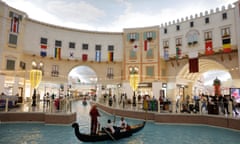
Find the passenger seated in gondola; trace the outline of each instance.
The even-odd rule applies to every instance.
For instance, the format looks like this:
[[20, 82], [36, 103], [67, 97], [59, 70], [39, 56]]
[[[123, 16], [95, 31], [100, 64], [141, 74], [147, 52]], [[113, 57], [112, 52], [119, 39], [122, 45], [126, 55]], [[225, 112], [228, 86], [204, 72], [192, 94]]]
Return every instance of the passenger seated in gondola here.
[[120, 131], [126, 131], [127, 127], [127, 123], [125, 119], [123, 118], [125, 117], [121, 117], [120, 122], [119, 120], [119, 125]]
[[113, 135], [115, 132], [115, 130], [113, 124], [110, 119], [108, 119], [106, 127], [106, 130], [112, 133]]

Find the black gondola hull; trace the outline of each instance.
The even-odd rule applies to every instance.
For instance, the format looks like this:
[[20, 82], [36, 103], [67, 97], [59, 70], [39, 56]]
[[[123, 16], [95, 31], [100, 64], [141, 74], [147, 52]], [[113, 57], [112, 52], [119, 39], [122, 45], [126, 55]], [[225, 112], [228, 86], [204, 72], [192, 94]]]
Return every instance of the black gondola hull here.
[[130, 125], [131, 129], [129, 130], [124, 132], [120, 132], [115, 134], [111, 134], [107, 132], [104, 132], [102, 131], [95, 135], [86, 134], [82, 133], [80, 133], [79, 129], [79, 125], [77, 123], [73, 123], [72, 126], [74, 128], [76, 137], [81, 141], [86, 142], [94, 142], [110, 140], [118, 140], [124, 138], [126, 138], [132, 136], [132, 134], [137, 132], [144, 128], [145, 124], [145, 120], [142, 124], [139, 124], [131, 126]]

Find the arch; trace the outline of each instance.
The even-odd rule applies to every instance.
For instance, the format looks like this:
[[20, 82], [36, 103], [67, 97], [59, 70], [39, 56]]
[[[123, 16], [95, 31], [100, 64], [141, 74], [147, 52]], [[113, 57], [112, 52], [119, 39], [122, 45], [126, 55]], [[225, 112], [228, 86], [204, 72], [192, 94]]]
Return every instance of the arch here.
[[199, 72], [197, 73], [189, 73], [189, 65], [188, 63], [184, 65], [177, 75], [177, 80], [179, 80], [183, 79], [189, 81], [194, 82], [204, 73], [208, 71], [215, 70], [219, 70], [228, 72], [228, 69], [223, 65], [214, 60], [206, 59], [199, 59]]
[[77, 84], [92, 85], [96, 84], [98, 79], [97, 80], [97, 75], [96, 73], [91, 67], [83, 65], [84, 66], [77, 66], [71, 69], [68, 75], [68, 82], [71, 84]]

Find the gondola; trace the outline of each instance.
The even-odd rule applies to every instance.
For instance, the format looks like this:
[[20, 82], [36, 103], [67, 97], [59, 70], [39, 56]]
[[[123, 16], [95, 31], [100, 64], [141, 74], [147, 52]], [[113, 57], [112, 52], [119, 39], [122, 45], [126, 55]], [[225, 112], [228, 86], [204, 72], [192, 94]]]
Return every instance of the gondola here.
[[104, 128], [102, 128], [102, 131], [99, 131], [98, 134], [94, 135], [81, 133], [79, 130], [79, 124], [77, 123], [73, 123], [72, 126], [74, 128], [76, 137], [81, 141], [84, 142], [96, 142], [108, 140], [113, 140], [113, 141], [132, 136], [132, 134], [137, 132], [143, 129], [145, 125], [145, 120], [143, 123], [130, 126], [130, 129], [126, 131], [120, 132], [119, 132], [112, 134], [109, 132]]

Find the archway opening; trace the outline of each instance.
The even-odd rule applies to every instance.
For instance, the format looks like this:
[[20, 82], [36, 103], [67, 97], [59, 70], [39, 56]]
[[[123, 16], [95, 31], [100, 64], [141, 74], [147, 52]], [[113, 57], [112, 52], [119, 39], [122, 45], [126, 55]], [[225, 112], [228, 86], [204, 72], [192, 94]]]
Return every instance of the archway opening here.
[[[189, 73], [189, 64], [186, 64], [177, 75], [176, 83], [180, 85], [181, 87], [185, 85], [186, 85], [188, 90], [185, 90], [185, 94], [188, 94], [194, 96], [201, 94], [212, 95], [214, 95], [214, 90], [213, 83], [214, 79], [218, 78], [221, 82], [221, 92], [224, 96], [224, 94], [229, 94], [229, 89], [232, 85], [232, 79], [231, 75], [226, 67], [220, 63], [216, 61], [208, 59], [199, 59], [199, 72], [197, 73]], [[188, 86], [191, 85], [190, 87]]]
[[96, 91], [96, 84], [98, 79], [97, 78], [96, 72], [91, 68], [87, 66], [77, 66], [70, 71], [68, 75], [68, 79], [69, 89], [72, 95], [73, 94], [75, 96], [87, 96], [94, 95]]

